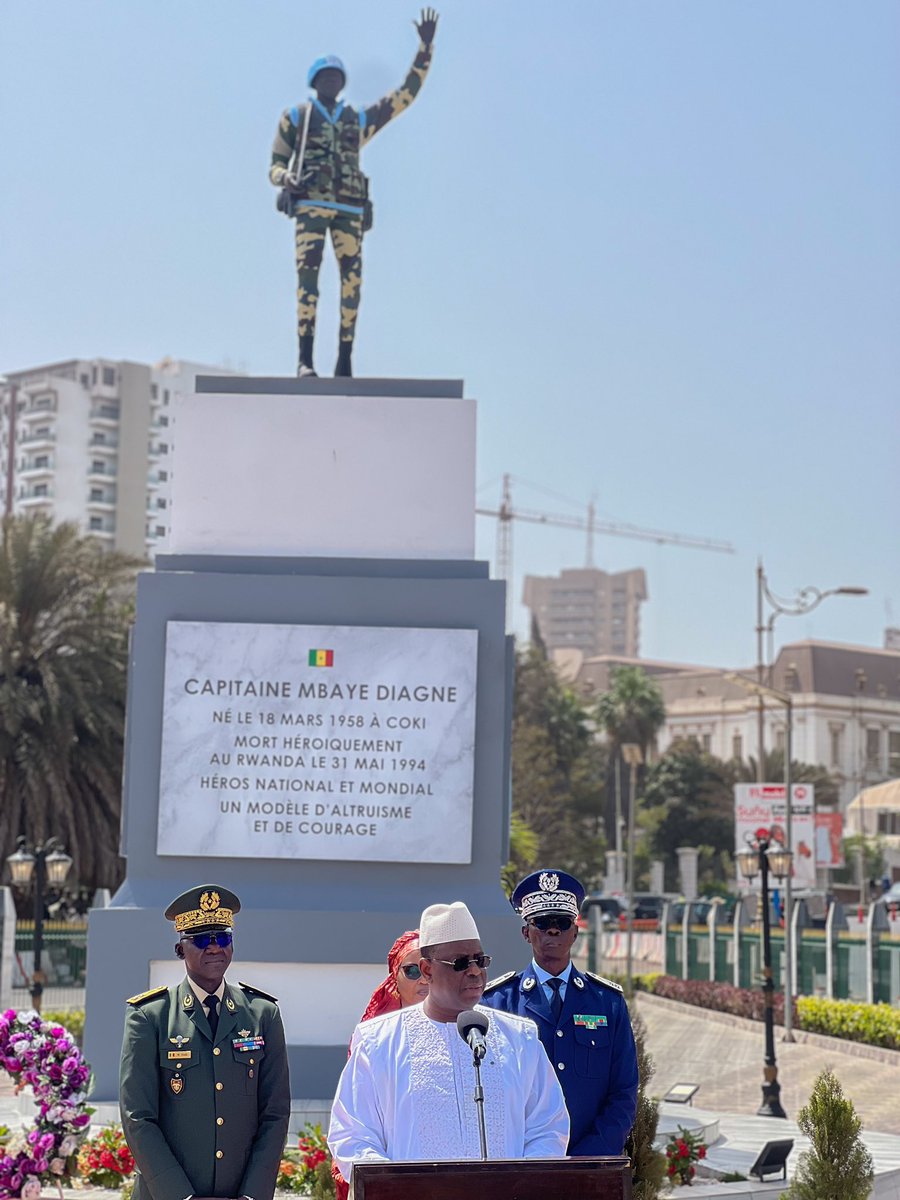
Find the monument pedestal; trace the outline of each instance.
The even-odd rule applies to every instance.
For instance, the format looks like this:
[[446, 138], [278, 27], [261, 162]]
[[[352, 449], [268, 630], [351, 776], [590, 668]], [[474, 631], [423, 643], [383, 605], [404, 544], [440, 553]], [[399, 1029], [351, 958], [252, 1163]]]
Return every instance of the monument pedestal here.
[[231, 980], [245, 979], [279, 997], [288, 1039], [294, 1097], [330, 1101], [352, 1030], [374, 986], [384, 977], [386, 950], [430, 902], [465, 899], [476, 916], [486, 950], [511, 967], [521, 958], [519, 934], [498, 880], [508, 849], [512, 645], [504, 630], [504, 584], [489, 579], [487, 564], [474, 561], [474, 405], [454, 382], [214, 379], [198, 380], [199, 392], [175, 406], [172, 549], [139, 578], [129, 677], [122, 839], [127, 878], [108, 908], [90, 913], [85, 1044], [101, 1103], [115, 1098], [125, 997], [183, 975], [164, 910], [170, 899], [193, 884], [221, 882], [241, 896]]

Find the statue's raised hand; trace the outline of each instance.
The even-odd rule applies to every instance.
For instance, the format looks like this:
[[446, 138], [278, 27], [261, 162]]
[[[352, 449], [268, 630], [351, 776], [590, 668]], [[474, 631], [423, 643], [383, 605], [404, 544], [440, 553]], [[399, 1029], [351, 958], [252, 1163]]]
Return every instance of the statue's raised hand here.
[[430, 45], [434, 39], [438, 17], [437, 11], [432, 8], [424, 8], [420, 15], [420, 20], [414, 23], [421, 40], [425, 45]]

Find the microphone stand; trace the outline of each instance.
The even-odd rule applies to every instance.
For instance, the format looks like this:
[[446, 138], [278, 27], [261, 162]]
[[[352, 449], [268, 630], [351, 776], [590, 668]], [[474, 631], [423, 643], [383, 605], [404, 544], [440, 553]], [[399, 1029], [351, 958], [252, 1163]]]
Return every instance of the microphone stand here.
[[486, 1047], [483, 1043], [479, 1046], [473, 1047], [473, 1065], [475, 1070], [476, 1082], [474, 1096], [478, 1117], [481, 1154], [482, 1161], [487, 1161], [488, 1157], [484, 1109], [484, 1093], [482, 1084], [480, 1067], [482, 1059], [486, 1052]]

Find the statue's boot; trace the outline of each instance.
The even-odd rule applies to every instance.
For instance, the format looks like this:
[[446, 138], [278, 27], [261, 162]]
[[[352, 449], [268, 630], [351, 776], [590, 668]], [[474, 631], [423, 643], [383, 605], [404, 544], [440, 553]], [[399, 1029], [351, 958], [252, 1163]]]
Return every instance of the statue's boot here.
[[300, 338], [299, 345], [299, 360], [297, 373], [298, 377], [305, 377], [316, 376], [317, 374], [313, 366], [313, 353], [314, 335], [305, 335]]
[[334, 373], [335, 377], [352, 377], [352, 357], [353, 343], [350, 341], [341, 341], [339, 344], [339, 353]]

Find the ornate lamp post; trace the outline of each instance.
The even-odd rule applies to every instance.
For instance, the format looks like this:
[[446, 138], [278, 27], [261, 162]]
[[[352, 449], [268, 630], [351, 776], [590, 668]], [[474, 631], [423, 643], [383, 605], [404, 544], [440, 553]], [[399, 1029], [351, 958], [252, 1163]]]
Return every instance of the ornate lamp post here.
[[19, 837], [17, 852], [7, 857], [12, 882], [14, 886], [27, 889], [34, 876], [34, 916], [33, 971], [30, 991], [33, 1007], [40, 1013], [44, 981], [44, 975], [41, 965], [42, 958], [45, 892], [48, 882], [52, 888], [59, 888], [64, 884], [73, 860], [64, 851], [56, 838], [51, 838], [30, 849], [24, 837]]
[[629, 809], [628, 816], [627, 861], [626, 968], [626, 991], [628, 996], [633, 995], [633, 955], [634, 883], [635, 820], [637, 777], [637, 770], [643, 761], [643, 752], [639, 743], [623, 743], [621, 749], [623, 758], [630, 770]]
[[[792, 600], [781, 598], [771, 591], [761, 559], [757, 566], [757, 622], [756, 626], [757, 642], [757, 684], [761, 687], [770, 686], [771, 681], [766, 678], [771, 669], [766, 660], [771, 664], [773, 631], [776, 618], [781, 615], [804, 615], [812, 611], [825, 599], [835, 595], [862, 596], [868, 594], [868, 588], [856, 586], [844, 586], [823, 590], [812, 586], [799, 589]], [[757, 712], [758, 742], [757, 782], [764, 783], [765, 740], [764, 717], [765, 710], [764, 695], [760, 692]], [[766, 621], [764, 610], [767, 604], [771, 610]]]
[[[786, 707], [785, 767], [784, 772], [788, 847], [792, 846], [792, 783], [790, 769], [791, 759], [792, 711], [790, 695], [771, 686], [774, 623], [780, 615], [805, 615], [817, 607], [823, 600], [834, 595], [857, 596], [868, 595], [868, 589], [860, 586], [842, 586], [824, 590], [811, 586], [799, 589], [793, 599], [780, 598], [770, 589], [763, 565], [760, 559], [757, 566], [757, 654], [756, 675], [758, 743], [757, 766], [757, 782], [765, 783], [765, 706], [767, 697]], [[789, 876], [786, 883], [784, 908], [785, 936], [786, 1002], [792, 995], [793, 979], [792, 910], [792, 882]], [[793, 1041], [792, 1022], [792, 1005], [786, 1003], [785, 1026], [785, 1041]], [[770, 611], [766, 621], [765, 610], [767, 605]]]
[[[759, 829], [755, 837], [747, 837], [748, 849], [737, 853], [736, 857], [741, 874], [750, 882], [761, 873], [761, 897], [763, 920], [763, 983], [765, 1031], [764, 1081], [762, 1087], [763, 1101], [756, 1115], [785, 1118], [786, 1114], [780, 1102], [780, 1086], [778, 1082], [774, 1037], [774, 1015], [773, 1008], [774, 986], [772, 972], [769, 873], [779, 881], [790, 876], [792, 852], [775, 839], [773, 830]], [[787, 1005], [793, 1003], [789, 988], [785, 1000]]]

